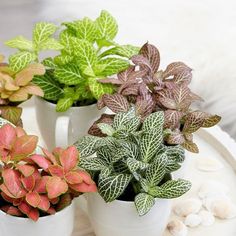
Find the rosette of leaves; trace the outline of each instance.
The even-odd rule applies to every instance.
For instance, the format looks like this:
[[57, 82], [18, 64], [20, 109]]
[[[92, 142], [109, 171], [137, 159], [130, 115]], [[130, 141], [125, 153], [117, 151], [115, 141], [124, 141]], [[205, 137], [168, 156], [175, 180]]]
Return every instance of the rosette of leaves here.
[[[202, 127], [207, 128], [215, 125], [222, 119], [216, 115], [211, 115], [205, 112], [192, 110], [191, 106], [193, 102], [202, 101], [200, 97], [191, 91], [189, 87], [192, 77], [192, 69], [182, 62], [174, 62], [168, 65], [164, 71], [159, 70], [160, 60], [160, 55], [158, 49], [153, 45], [146, 43], [141, 49], [138, 55], [133, 56], [131, 59], [133, 63], [129, 68], [119, 73], [116, 78], [107, 78], [99, 81], [102, 83], [116, 85], [116, 93], [111, 95], [107, 94], [102, 96], [98, 103], [100, 109], [106, 106], [114, 112], [127, 112], [133, 103], [137, 108], [137, 114], [144, 118], [153, 112], [160, 110], [164, 111], [165, 117], [164, 127], [169, 129], [169, 134], [165, 138], [165, 143], [172, 145], [181, 145], [189, 151], [198, 153], [198, 147], [193, 141], [193, 133]], [[92, 134], [100, 134], [95, 123], [88, 133]]]
[[68, 147], [67, 149], [55, 148], [52, 153], [44, 149], [42, 155], [34, 154], [37, 146], [38, 137], [33, 135], [27, 135], [23, 129], [19, 127], [13, 127], [9, 123], [0, 128], [0, 160], [1, 164], [0, 173], [0, 200], [1, 202], [0, 209], [10, 215], [21, 217], [28, 217], [36, 222], [40, 216], [54, 214], [72, 203], [73, 198], [85, 192], [95, 192], [97, 189], [96, 185], [87, 172], [78, 168], [79, 156], [77, 149], [73, 146]]
[[163, 143], [164, 131], [163, 133], [164, 117], [164, 111], [155, 112], [149, 115], [141, 123], [141, 118], [135, 114], [134, 108], [126, 112], [122, 112], [115, 115], [112, 124], [100, 123], [97, 125], [105, 137], [90, 136], [86, 136], [80, 140], [76, 145], [81, 155], [81, 159], [80, 166], [91, 173], [95, 182], [97, 183], [99, 193], [106, 202], [110, 202], [119, 199], [127, 201], [133, 201], [140, 216], [145, 215], [152, 207], [155, 203], [155, 198], [176, 198], [182, 195], [189, 190], [191, 186], [190, 182], [182, 179], [174, 180], [170, 178], [170, 173], [180, 168], [181, 164], [184, 160], [184, 149], [180, 146], [165, 146]]
[[43, 63], [48, 69], [47, 73], [43, 76], [38, 76], [34, 78], [34, 82], [40, 86], [44, 91], [44, 98], [57, 104], [56, 110], [60, 112], [65, 111], [72, 106], [77, 106], [86, 105], [94, 103], [104, 94], [112, 94], [114, 90], [114, 86], [110, 84], [101, 84], [98, 80], [117, 73], [127, 68], [130, 65], [128, 59], [139, 51], [139, 48], [129, 45], [119, 45], [113, 41], [118, 31], [118, 26], [116, 20], [106, 11], [102, 11], [99, 17], [95, 21], [86, 17], [80, 20], [61, 24], [66, 28], [59, 34], [59, 42], [64, 46], [60, 51], [60, 55], [53, 58], [46, 58]]
[[41, 88], [33, 83], [32, 84], [32, 80], [34, 75], [42, 75], [45, 73], [45, 69], [43, 65], [37, 63], [29, 65], [23, 69], [17, 72], [12, 71], [8, 64], [3, 63], [3, 56], [0, 57], [0, 105], [1, 117], [8, 120], [12, 123], [16, 125], [20, 125], [21, 121], [20, 120], [22, 109], [18, 105], [23, 102], [27, 100], [32, 95], [43, 96], [44, 94]]

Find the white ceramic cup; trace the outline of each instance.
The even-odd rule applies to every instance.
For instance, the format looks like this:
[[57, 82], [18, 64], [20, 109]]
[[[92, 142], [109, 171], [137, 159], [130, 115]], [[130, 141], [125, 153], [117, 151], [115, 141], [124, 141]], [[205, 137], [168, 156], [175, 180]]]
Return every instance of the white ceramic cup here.
[[38, 124], [41, 134], [42, 138], [44, 139], [45, 143], [49, 150], [52, 150], [55, 146], [66, 147], [72, 144], [78, 140], [78, 139], [87, 134], [88, 130], [95, 120], [96, 121], [100, 117], [104, 110], [98, 110], [96, 104], [91, 105], [87, 106], [75, 107], [71, 107], [68, 111], [60, 113], [56, 111], [56, 105], [52, 103], [48, 102], [41, 98], [35, 96], [36, 111], [36, 115]]
[[3, 236], [60, 236], [70, 236], [73, 230], [74, 222], [74, 218], [75, 204], [73, 203], [61, 211], [57, 212], [55, 215], [51, 215], [39, 218], [37, 222], [32, 221], [31, 219], [12, 216], [0, 211], [0, 235]]
[[140, 217], [137, 212], [137, 211], [133, 202], [128, 202], [124, 201], [116, 200], [110, 203], [105, 203], [105, 202], [98, 193], [89, 193], [85, 194], [85, 198], [81, 198], [79, 203], [82, 209], [87, 213], [89, 217], [94, 231], [97, 236], [159, 236], [163, 235], [165, 229], [171, 212], [171, 200], [163, 199], [156, 199], [156, 203], [149, 212], [145, 215]]

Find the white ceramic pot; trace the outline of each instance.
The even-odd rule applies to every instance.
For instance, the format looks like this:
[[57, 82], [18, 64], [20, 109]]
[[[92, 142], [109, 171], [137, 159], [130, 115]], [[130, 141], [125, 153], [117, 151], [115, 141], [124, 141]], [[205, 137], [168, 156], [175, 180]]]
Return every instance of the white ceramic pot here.
[[71, 205], [53, 215], [42, 217], [36, 222], [32, 221], [31, 219], [12, 216], [4, 213], [5, 212], [0, 211], [0, 235], [3, 236], [60, 236], [70, 236], [73, 230], [74, 222], [74, 213], [75, 205], [73, 202]]
[[76, 107], [72, 107], [67, 111], [62, 113], [56, 112], [56, 105], [52, 103], [48, 102], [41, 98], [35, 96], [36, 111], [36, 115], [39, 128], [42, 136], [49, 150], [52, 150], [55, 146], [65, 147], [75, 142], [81, 137], [87, 134], [88, 130], [93, 123], [93, 122], [97, 120], [104, 111], [105, 110], [98, 110], [96, 104], [91, 105], [87, 106]]
[[165, 230], [171, 210], [171, 201], [162, 199], [156, 199], [156, 202], [152, 209], [145, 215], [141, 217], [137, 214], [135, 207], [133, 202], [128, 202], [116, 200], [110, 203], [105, 203], [103, 199], [96, 193], [87, 194], [88, 207], [88, 211], [89, 217], [93, 227], [96, 236], [161, 236]]

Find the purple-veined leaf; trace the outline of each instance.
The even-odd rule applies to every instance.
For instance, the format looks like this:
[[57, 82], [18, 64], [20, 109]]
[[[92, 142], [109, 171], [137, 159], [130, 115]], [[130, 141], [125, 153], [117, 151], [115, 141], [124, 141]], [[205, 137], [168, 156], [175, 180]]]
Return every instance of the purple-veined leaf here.
[[170, 64], [169, 64], [164, 72], [163, 77], [166, 78], [170, 76], [175, 76], [180, 73], [184, 73], [182, 72], [187, 71], [191, 72], [192, 69], [182, 62], [174, 62]]
[[152, 68], [150, 63], [148, 59], [145, 57], [141, 55], [136, 55], [131, 58], [131, 59], [134, 64], [142, 67], [142, 69], [150, 71], [152, 71]]
[[120, 94], [117, 93], [112, 95], [108, 94], [105, 94], [103, 97], [103, 101], [106, 106], [115, 113], [124, 112], [128, 111], [130, 106], [126, 98]]
[[192, 79], [192, 75], [191, 71], [187, 70], [185, 70], [179, 73], [174, 76], [173, 81], [174, 82], [177, 84], [181, 84], [184, 83], [188, 84], [190, 83]]
[[98, 81], [101, 83], [105, 83], [117, 85], [121, 85], [123, 83], [121, 81], [116, 78], [107, 78], [103, 79], [99, 79]]
[[189, 101], [189, 97], [190, 89], [185, 85], [183, 85], [179, 86], [177, 85], [173, 87], [173, 98], [176, 104], [178, 109], [185, 109], [189, 107], [191, 103], [190, 99]]
[[158, 97], [158, 101], [162, 104], [161, 105], [168, 109], [176, 109], [176, 104], [174, 100], [170, 98], [164, 97], [160, 97], [159, 99]]
[[169, 128], [173, 129], [174, 128], [178, 128], [180, 125], [180, 120], [182, 117], [183, 113], [179, 111], [173, 110], [167, 110], [164, 112], [165, 118], [165, 122], [164, 126], [165, 128]]
[[158, 69], [160, 64], [160, 54], [157, 48], [153, 45], [147, 43], [143, 45], [140, 51], [140, 54], [144, 56], [146, 58], [147, 58], [151, 66], [152, 70], [153, 73], [157, 72]]
[[183, 144], [185, 141], [185, 139], [182, 133], [178, 130], [174, 132], [168, 136], [166, 140], [168, 144], [174, 145]]
[[188, 141], [186, 141], [182, 144], [181, 145], [182, 147], [191, 152], [195, 153], [199, 153], [199, 150], [196, 144], [192, 142]]
[[204, 122], [206, 115], [206, 113], [200, 111], [196, 111], [187, 115], [186, 118], [185, 123], [183, 128], [183, 132], [186, 133], [192, 133], [196, 132], [199, 128], [201, 128]]

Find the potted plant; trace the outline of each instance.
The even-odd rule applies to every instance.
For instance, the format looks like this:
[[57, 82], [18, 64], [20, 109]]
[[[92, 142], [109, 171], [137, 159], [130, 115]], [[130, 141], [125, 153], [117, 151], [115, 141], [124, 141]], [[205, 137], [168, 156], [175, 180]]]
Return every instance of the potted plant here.
[[[215, 125], [222, 119], [216, 115], [212, 115], [192, 108], [191, 103], [204, 100], [190, 90], [189, 85], [192, 79], [192, 69], [182, 62], [174, 62], [168, 65], [165, 70], [159, 70], [160, 60], [160, 54], [157, 48], [153, 45], [146, 43], [140, 50], [139, 54], [132, 57], [131, 60], [133, 63], [127, 70], [118, 73], [117, 78], [111, 78], [100, 80], [101, 83], [116, 85], [116, 93], [110, 95], [104, 94], [98, 102], [98, 106], [100, 109], [106, 106], [115, 113], [128, 111], [132, 104], [136, 106], [137, 113], [143, 119], [150, 114], [159, 110], [163, 110], [165, 119], [164, 126], [168, 135], [165, 136], [165, 142], [170, 145], [180, 145], [190, 152], [198, 153], [199, 149], [193, 140], [193, 133], [202, 127], [207, 128]], [[90, 128], [89, 133], [93, 135], [103, 136], [99, 128], [96, 124], [99, 122], [112, 122], [114, 116], [103, 114], [101, 118]]]
[[[97, 80], [117, 73], [125, 69], [129, 66], [128, 58], [138, 53], [139, 48], [129, 45], [119, 45], [113, 41], [118, 31], [118, 26], [115, 19], [106, 11], [102, 11], [99, 17], [94, 21], [86, 17], [80, 20], [62, 23], [63, 28], [59, 34], [59, 41], [52, 36], [58, 28], [53, 24], [44, 22], [36, 24], [33, 33], [33, 42], [18, 37], [5, 43], [8, 45], [21, 50], [19, 54], [26, 54], [31, 55], [30, 59], [37, 61], [39, 52], [45, 49], [55, 49], [59, 51], [59, 54], [53, 58], [47, 58], [42, 62], [47, 68], [45, 76], [35, 76], [33, 81], [44, 90], [44, 99], [36, 98], [36, 106], [37, 118], [42, 135], [49, 147], [55, 146], [55, 140], [58, 145], [66, 146], [68, 142], [73, 143], [80, 137], [86, 134], [88, 129], [97, 118], [101, 115], [103, 111], [98, 111], [95, 104], [100, 97], [104, 94], [112, 94], [114, 86], [109, 84], [102, 84]], [[23, 48], [27, 41], [31, 46]], [[58, 133], [60, 129], [60, 136]], [[57, 140], [53, 137], [56, 136]]]
[[82, 193], [96, 191], [96, 185], [88, 173], [78, 168], [79, 156], [77, 149], [73, 146], [68, 147], [67, 149], [55, 148], [52, 153], [42, 148], [43, 154], [35, 154], [38, 139], [35, 135], [27, 135], [23, 129], [19, 127], [14, 127], [10, 124], [6, 124], [0, 128], [0, 159], [1, 163], [0, 174], [0, 221], [1, 233], [8, 236], [19, 235], [19, 236], [32, 235], [38, 236], [45, 235], [70, 236], [73, 229], [73, 216], [74, 209], [73, 198], [77, 197]]
[[169, 199], [178, 197], [182, 195], [190, 189], [191, 185], [189, 181], [181, 179], [176, 180], [172, 179], [171, 173], [181, 167], [181, 164], [184, 160], [184, 149], [179, 145], [171, 146], [167, 145], [164, 141], [167, 134], [164, 128], [164, 112], [160, 111], [152, 113], [143, 118], [137, 114], [137, 110], [132, 108], [127, 112], [122, 112], [115, 114], [111, 123], [98, 123], [97, 125], [105, 137], [90, 136], [86, 136], [80, 140], [76, 145], [81, 155], [81, 159], [80, 166], [91, 173], [93, 179], [97, 184], [99, 194], [88, 194], [88, 209], [90, 217], [96, 236], [139, 236], [144, 235], [151, 236], [162, 235], [167, 223], [171, 209], [171, 205]]
[[43, 65], [38, 63], [30, 64], [21, 70], [21, 68], [12, 70], [7, 63], [3, 63], [4, 57], [3, 55], [0, 55], [0, 116], [15, 125], [22, 125], [21, 120], [22, 108], [18, 106], [23, 102], [29, 99], [32, 95], [43, 96], [44, 94], [41, 88], [33, 83], [32, 84], [32, 80], [35, 75], [42, 75], [45, 73], [45, 69]]

